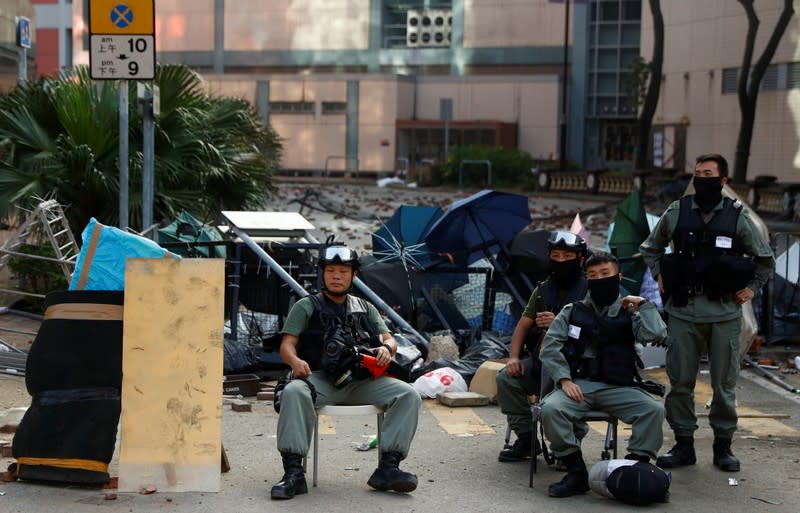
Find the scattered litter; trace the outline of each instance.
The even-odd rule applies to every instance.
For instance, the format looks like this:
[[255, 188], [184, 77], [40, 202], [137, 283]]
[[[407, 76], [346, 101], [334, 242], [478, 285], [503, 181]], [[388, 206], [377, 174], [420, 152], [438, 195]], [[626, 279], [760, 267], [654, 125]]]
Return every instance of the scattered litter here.
[[147, 495], [155, 493], [157, 491], [156, 487], [152, 485], [148, 485], [148, 486], [140, 490], [140, 494]]
[[0, 492], [0, 496], [5, 496], [6, 494], [6, 492]]
[[104, 494], [104, 500], [116, 500], [117, 498], [117, 494], [112, 492], [110, 492]]
[[358, 451], [367, 451], [376, 448], [378, 445], [378, 436], [374, 436], [367, 442], [363, 442], [359, 444], [354, 444], [354, 449]]
[[346, 467], [342, 470], [349, 471], [358, 471], [361, 469], [358, 467]]
[[756, 500], [769, 504], [774, 505], [778, 505], [782, 504], [780, 502], [776, 502], [771, 500], [758, 497], [752, 497], [750, 498]]
[[731, 486], [738, 486], [738, 482], [736, 478], [728, 478], [728, 485]]

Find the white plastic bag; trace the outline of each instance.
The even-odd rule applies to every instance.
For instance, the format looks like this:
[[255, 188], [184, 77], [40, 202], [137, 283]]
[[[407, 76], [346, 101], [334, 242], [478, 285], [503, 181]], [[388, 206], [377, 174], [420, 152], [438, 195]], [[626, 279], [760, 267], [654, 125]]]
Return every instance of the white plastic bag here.
[[423, 398], [427, 397], [434, 398], [440, 393], [447, 392], [468, 392], [467, 384], [461, 375], [453, 369], [448, 367], [443, 367], [429, 372], [418, 378], [413, 384], [413, 386]]

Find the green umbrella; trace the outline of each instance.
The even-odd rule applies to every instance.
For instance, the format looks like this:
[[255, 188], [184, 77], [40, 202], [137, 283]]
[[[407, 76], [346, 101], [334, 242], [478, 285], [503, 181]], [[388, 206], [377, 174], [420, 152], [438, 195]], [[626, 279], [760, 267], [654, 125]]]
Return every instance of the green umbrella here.
[[[215, 227], [201, 222], [186, 211], [181, 211], [176, 220], [167, 226], [158, 230], [158, 242], [185, 242], [189, 243], [200, 242], [223, 241], [223, 237]], [[187, 257], [226, 258], [226, 249], [224, 244], [213, 246], [193, 247], [188, 244], [185, 248], [171, 248], [171, 252]]]
[[646, 214], [641, 202], [639, 191], [635, 191], [618, 204], [615, 223], [608, 242], [610, 249], [621, 261], [620, 270], [624, 277], [622, 285], [630, 292], [634, 294], [639, 293], [643, 276], [645, 272], [645, 264], [641, 258], [630, 258], [639, 254], [639, 246], [646, 239], [650, 232]]

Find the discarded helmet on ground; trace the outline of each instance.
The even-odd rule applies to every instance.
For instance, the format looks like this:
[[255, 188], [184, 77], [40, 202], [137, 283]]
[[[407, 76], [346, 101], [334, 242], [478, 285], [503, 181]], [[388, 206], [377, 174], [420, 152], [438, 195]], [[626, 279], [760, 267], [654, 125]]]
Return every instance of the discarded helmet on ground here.
[[625, 503], [635, 505], [646, 505], [655, 502], [667, 502], [669, 494], [669, 488], [671, 480], [671, 474], [652, 464], [623, 459], [601, 461], [595, 464], [589, 472], [589, 484], [591, 489], [601, 495], [619, 500]]
[[580, 256], [585, 255], [587, 251], [587, 245], [585, 240], [581, 236], [568, 231], [553, 231], [548, 240], [549, 250], [558, 249], [563, 249], [576, 252]]
[[332, 264], [347, 265], [352, 267], [355, 272], [359, 269], [359, 260], [357, 252], [355, 250], [342, 246], [328, 246], [321, 251], [319, 262], [319, 266], [322, 270], [327, 265]]

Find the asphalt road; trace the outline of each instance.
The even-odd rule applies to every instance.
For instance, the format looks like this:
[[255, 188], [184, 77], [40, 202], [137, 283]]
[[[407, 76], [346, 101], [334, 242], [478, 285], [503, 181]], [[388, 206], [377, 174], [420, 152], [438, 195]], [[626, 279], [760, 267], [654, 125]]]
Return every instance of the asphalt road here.
[[[560, 479], [561, 474], [541, 464], [532, 488], [528, 487], [528, 463], [498, 463], [496, 457], [503, 444], [505, 420], [497, 406], [450, 409], [428, 399], [421, 409], [418, 432], [409, 457], [401, 466], [418, 474], [420, 485], [415, 492], [405, 495], [372, 491], [365, 483], [376, 464], [377, 451], [359, 452], [352, 447], [374, 435], [375, 417], [338, 417], [321, 421], [320, 486], [290, 501], [277, 502], [269, 500], [269, 487], [281, 478], [280, 458], [275, 448], [276, 415], [268, 403], [255, 403], [251, 413], [236, 413], [225, 407], [223, 418], [223, 441], [233, 470], [222, 475], [220, 493], [118, 493], [115, 500], [105, 500], [105, 490], [17, 482], [0, 484], [0, 511], [4, 513], [53, 513], [94, 511], [203, 513], [207, 512], [320, 511], [349, 513], [354, 511], [429, 512], [544, 511], [573, 513], [584, 508], [599, 512], [635, 509], [592, 493], [565, 499], [548, 498], [546, 485]], [[648, 511], [680, 512], [709, 511], [744, 512], [797, 512], [800, 499], [800, 397], [789, 395], [744, 371], [738, 386], [740, 425], [733, 447], [743, 466], [740, 473], [721, 473], [711, 463], [712, 434], [704, 417], [697, 435], [698, 465], [674, 471], [669, 502], [648, 507]], [[603, 426], [598, 424], [584, 443], [584, 453], [589, 466], [600, 460]], [[696, 409], [702, 413], [708, 392], [707, 374], [701, 372]], [[620, 451], [623, 455], [629, 428], [620, 426]], [[665, 452], [672, 444], [671, 433], [665, 428]], [[663, 380], [663, 371], [655, 371], [650, 377]], [[110, 469], [113, 476], [116, 470], [116, 456]], [[6, 466], [13, 460], [1, 459], [0, 464]]]

